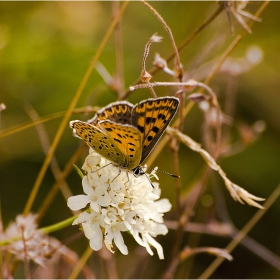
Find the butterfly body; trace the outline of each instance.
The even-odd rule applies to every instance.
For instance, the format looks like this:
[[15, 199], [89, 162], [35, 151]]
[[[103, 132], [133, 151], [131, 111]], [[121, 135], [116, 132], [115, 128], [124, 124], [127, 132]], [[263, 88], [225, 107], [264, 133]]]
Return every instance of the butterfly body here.
[[76, 120], [70, 122], [70, 127], [73, 129], [74, 135], [82, 139], [93, 149], [102, 156], [113, 162], [113, 164], [122, 168], [134, 171], [135, 176], [139, 176], [143, 173], [139, 167], [149, 154], [162, 135], [168, 125], [172, 119], [178, 108], [179, 104], [179, 100], [174, 97], [163, 97], [161, 98], [153, 98], [145, 100], [135, 105], [125, 101], [115, 102], [110, 104], [97, 112], [95, 116], [87, 122]]

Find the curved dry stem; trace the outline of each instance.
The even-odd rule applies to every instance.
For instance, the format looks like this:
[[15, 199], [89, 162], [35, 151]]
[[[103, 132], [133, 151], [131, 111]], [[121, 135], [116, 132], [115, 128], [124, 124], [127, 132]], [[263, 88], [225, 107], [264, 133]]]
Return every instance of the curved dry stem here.
[[149, 81], [152, 77], [146, 70], [146, 61], [149, 54], [151, 44], [157, 42], [161, 42], [162, 38], [163, 37], [156, 35], [158, 34], [154, 34], [149, 40], [146, 45], [145, 48], [143, 56], [142, 63], [141, 78], [142, 82], [149, 82]]
[[206, 151], [202, 149], [200, 144], [196, 142], [188, 136], [180, 132], [179, 131], [169, 127], [168, 129], [167, 127], [167, 132], [178, 138], [181, 142], [194, 151], [198, 152], [203, 158], [210, 168], [218, 172], [218, 173], [222, 178], [223, 179], [225, 184], [231, 195], [234, 199], [235, 200], [243, 204], [244, 204], [244, 200], [246, 203], [250, 205], [258, 208], [263, 209], [263, 206], [262, 206], [255, 201], [261, 201], [265, 200], [265, 199], [257, 197], [249, 193], [245, 190], [239, 186], [230, 181], [227, 177], [225, 173], [210, 154]]
[[[194, 31], [191, 35], [184, 40], [182, 44], [178, 47], [178, 48], [179, 53], [181, 51], [197, 37], [200, 33], [201, 32], [220, 14], [223, 9], [220, 5], [217, 10], [207, 19], [197, 28]], [[159, 68], [154, 66], [155, 67], [151, 67], [148, 72], [153, 76], [155, 74], [160, 70]], [[167, 63], [175, 57], [175, 51], [174, 50], [165, 60]], [[123, 100], [127, 98], [129, 96], [131, 92], [129, 90], [127, 91], [126, 91], [120, 99]], [[137, 79], [133, 84], [137, 84], [141, 82], [141, 79]]]
[[188, 258], [189, 257], [195, 254], [202, 253], [206, 253], [218, 256], [219, 257], [224, 258], [230, 261], [234, 259], [233, 258], [228, 252], [226, 249], [224, 249], [213, 247], [203, 247], [193, 248], [185, 247], [181, 252], [179, 257], [181, 262]]
[[167, 32], [170, 38], [173, 48], [175, 54], [176, 60], [175, 59], [176, 65], [177, 75], [180, 81], [182, 80], [183, 74], [183, 69], [182, 65], [180, 61], [180, 58], [177, 46], [176, 45], [172, 32], [170, 28], [159, 13], [149, 4], [143, 0], [141, 0], [154, 14], [158, 19], [161, 23]]

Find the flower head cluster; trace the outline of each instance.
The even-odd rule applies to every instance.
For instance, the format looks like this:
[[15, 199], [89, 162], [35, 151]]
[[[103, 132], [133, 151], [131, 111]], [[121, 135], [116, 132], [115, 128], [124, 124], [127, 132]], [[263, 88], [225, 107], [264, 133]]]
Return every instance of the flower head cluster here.
[[21, 260], [32, 260], [38, 264], [43, 265], [46, 260], [50, 254], [54, 249], [51, 245], [47, 236], [42, 232], [37, 230], [38, 226], [36, 222], [37, 215], [32, 214], [28, 214], [25, 218], [23, 215], [18, 215], [15, 222], [11, 223], [7, 228], [4, 234], [3, 238], [11, 241], [6, 250], [15, 255], [16, 259]]
[[129, 231], [138, 243], [146, 248], [149, 254], [153, 255], [150, 245], [156, 248], [158, 254], [160, 259], [164, 258], [162, 246], [153, 238], [160, 234], [164, 235], [168, 232], [167, 228], [163, 223], [163, 214], [171, 209], [171, 203], [166, 199], [160, 199], [160, 190], [157, 183], [153, 183], [153, 188], [147, 176], [143, 175], [136, 178], [132, 172], [124, 170], [114, 166], [107, 160], [102, 157], [91, 149], [82, 168], [86, 173], [82, 180], [83, 188], [85, 195], [79, 195], [68, 198], [68, 207], [73, 210], [79, 210], [89, 205], [87, 209], [79, 215], [73, 224], [82, 224], [85, 235], [90, 241], [90, 245], [93, 250], [100, 250], [104, 244], [113, 253], [113, 242], [123, 254], [128, 254], [128, 250], [123, 238], [121, 232]]

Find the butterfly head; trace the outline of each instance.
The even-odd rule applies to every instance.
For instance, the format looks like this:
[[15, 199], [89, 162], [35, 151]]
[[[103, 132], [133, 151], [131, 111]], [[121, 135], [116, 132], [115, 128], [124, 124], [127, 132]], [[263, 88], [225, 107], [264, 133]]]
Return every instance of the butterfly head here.
[[142, 175], [146, 173], [145, 172], [143, 168], [143, 166], [137, 166], [137, 167], [133, 169], [133, 175], [137, 178]]

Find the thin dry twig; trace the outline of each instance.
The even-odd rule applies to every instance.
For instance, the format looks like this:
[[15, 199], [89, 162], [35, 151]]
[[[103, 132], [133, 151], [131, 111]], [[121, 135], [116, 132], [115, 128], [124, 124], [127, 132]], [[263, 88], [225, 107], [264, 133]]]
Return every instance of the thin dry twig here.
[[227, 250], [215, 247], [202, 247], [190, 248], [189, 246], [185, 246], [181, 251], [176, 258], [172, 259], [168, 272], [164, 274], [164, 278], [166, 279], [170, 279], [174, 278], [174, 274], [176, 270], [179, 265], [180, 264], [188, 259], [193, 256], [200, 253], [205, 253], [217, 256], [218, 257], [232, 261], [233, 257], [229, 254]]
[[145, 48], [143, 56], [142, 63], [141, 78], [142, 82], [146, 83], [149, 82], [152, 77], [146, 70], [146, 60], [149, 54], [151, 44], [157, 42], [161, 42], [162, 38], [163, 37], [156, 35], [158, 34], [154, 34], [149, 40], [146, 45]]
[[[178, 52], [182, 51], [185, 47], [193, 41], [213, 20], [223, 11], [223, 7], [220, 5], [214, 13], [207, 19], [194, 30], [194, 32], [192, 32], [190, 36], [185, 39], [178, 48]], [[148, 71], [152, 76], [162, 68], [160, 68], [154, 66]], [[165, 61], [168, 62], [172, 60], [175, 56], [176, 55], [176, 51], [173, 51], [170, 55], [166, 57]], [[127, 98], [131, 92], [130, 90], [129, 90], [125, 92], [121, 98], [121, 100], [123, 100]], [[133, 84], [135, 85], [141, 82], [140, 78], [139, 80], [138, 78]], [[172, 72], [172, 76], [174, 76], [174, 72]]]
[[170, 28], [158, 12], [149, 4], [143, 0], [141, 0], [154, 14], [158, 19], [161, 23], [167, 32], [170, 38], [174, 51], [176, 59], [175, 62], [176, 62], [175, 67], [177, 73], [177, 77], [178, 77], [180, 81], [182, 81], [183, 73], [183, 68], [181, 63], [179, 54], [174, 38], [172, 32]]
[[187, 245], [181, 252], [179, 256], [180, 261], [182, 262], [183, 261], [189, 257], [195, 254], [202, 253], [206, 253], [218, 256], [226, 259], [230, 261], [233, 260], [233, 257], [229, 254], [227, 250], [214, 247], [207, 247], [189, 248]]
[[[152, 77], [146, 70], [146, 60], [148, 56], [151, 44], [155, 42], [161, 42], [162, 38], [156, 34], [154, 34], [149, 40], [146, 45], [145, 48], [143, 57], [142, 62], [141, 78], [142, 82], [144, 82], [149, 84], [151, 82], [149, 82]], [[150, 90], [153, 97], [156, 98], [157, 96], [155, 92], [152, 87], [149, 87]]]

